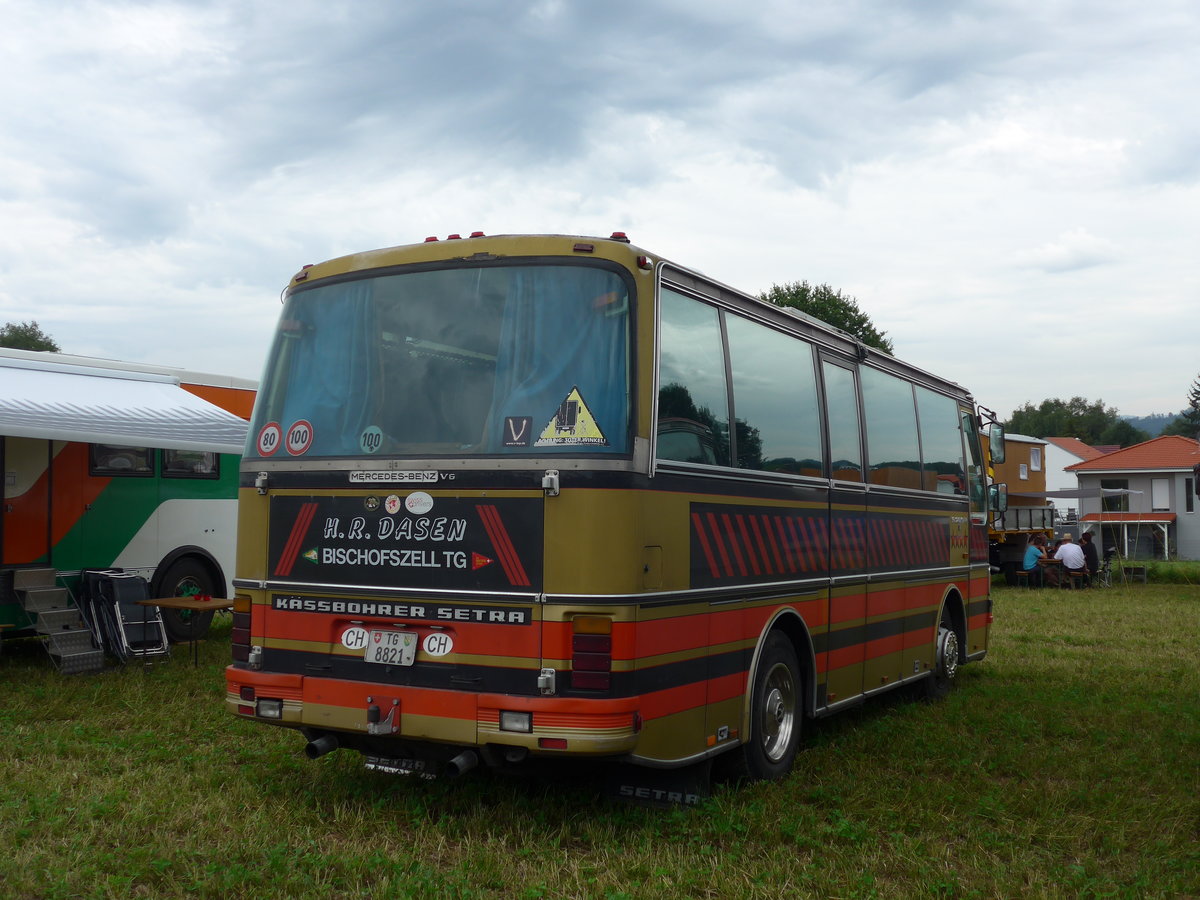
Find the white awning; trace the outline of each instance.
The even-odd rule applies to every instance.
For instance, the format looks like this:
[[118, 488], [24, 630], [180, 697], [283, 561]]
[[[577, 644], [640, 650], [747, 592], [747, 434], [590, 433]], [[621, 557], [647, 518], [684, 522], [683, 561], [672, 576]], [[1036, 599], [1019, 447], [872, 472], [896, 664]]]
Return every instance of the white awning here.
[[84, 442], [242, 453], [248, 426], [244, 420], [179, 387], [179, 379], [164, 375], [0, 357], [0, 435]]

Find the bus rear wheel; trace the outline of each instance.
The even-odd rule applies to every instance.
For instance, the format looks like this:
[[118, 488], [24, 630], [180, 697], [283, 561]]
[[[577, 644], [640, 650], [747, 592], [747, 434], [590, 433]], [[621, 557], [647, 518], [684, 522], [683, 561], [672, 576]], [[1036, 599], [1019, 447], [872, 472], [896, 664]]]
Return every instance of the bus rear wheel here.
[[936, 646], [936, 661], [933, 673], [925, 679], [927, 699], [934, 700], [941, 699], [948, 695], [961, 663], [961, 657], [958, 635], [950, 622], [944, 620], [940, 623]]
[[751, 698], [750, 732], [745, 743], [733, 754], [731, 775], [752, 780], [778, 780], [790, 772], [798, 750], [802, 730], [803, 710], [801, 699], [801, 678], [798, 659], [794, 647], [783, 633], [775, 631], [766, 638], [755, 677]]
[[[200, 561], [190, 558], [183, 558], [171, 564], [159, 582], [159, 590], [164, 597], [204, 595], [213, 596], [213, 579], [207, 568]], [[161, 609], [165, 629], [170, 640], [177, 643], [196, 640], [207, 634], [213, 617], [213, 611], [202, 611]]]

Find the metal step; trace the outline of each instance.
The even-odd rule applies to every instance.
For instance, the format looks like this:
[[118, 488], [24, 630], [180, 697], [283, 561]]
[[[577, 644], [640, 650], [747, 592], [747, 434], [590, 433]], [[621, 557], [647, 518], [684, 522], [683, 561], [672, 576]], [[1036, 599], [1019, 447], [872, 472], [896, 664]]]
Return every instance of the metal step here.
[[70, 630], [88, 631], [82, 620], [78, 608], [72, 608], [49, 610], [37, 613], [36, 629], [39, 633], [48, 634]]
[[70, 599], [67, 590], [62, 587], [38, 587], [34, 588], [25, 588], [20, 591], [23, 597], [23, 605], [26, 611], [41, 613], [41, 612], [56, 609], [66, 609], [70, 604]]
[[63, 674], [71, 674], [92, 673], [101, 671], [105, 668], [104, 652], [98, 649], [58, 654], [51, 651], [51, 656], [54, 660]]
[[13, 589], [18, 591], [37, 588], [54, 587], [56, 583], [57, 573], [54, 568], [22, 568], [13, 570]]
[[46, 638], [48, 651], [53, 655], [66, 655], [100, 649], [93, 646], [93, 637], [89, 630], [85, 628], [54, 632]]

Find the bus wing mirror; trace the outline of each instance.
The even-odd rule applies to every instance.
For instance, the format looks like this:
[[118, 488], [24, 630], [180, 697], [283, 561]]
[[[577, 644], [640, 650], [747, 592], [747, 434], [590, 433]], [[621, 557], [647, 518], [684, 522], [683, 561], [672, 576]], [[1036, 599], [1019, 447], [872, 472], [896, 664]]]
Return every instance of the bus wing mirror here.
[[997, 514], [1003, 514], [1007, 509], [1007, 485], [1004, 483], [991, 485], [989, 489], [989, 506], [992, 511]]
[[988, 437], [991, 459], [993, 464], [999, 464], [1004, 462], [1006, 457], [1005, 432], [1003, 426], [998, 423], [993, 423], [989, 426]]

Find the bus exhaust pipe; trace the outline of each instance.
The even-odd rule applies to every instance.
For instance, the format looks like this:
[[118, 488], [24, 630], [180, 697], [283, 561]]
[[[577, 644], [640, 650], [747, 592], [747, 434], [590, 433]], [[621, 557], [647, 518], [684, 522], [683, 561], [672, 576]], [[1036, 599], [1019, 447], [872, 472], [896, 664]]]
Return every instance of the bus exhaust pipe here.
[[334, 750], [338, 749], [340, 743], [335, 735], [326, 733], [315, 738], [308, 743], [304, 748], [304, 752], [308, 759], [314, 760]]
[[477, 766], [479, 762], [479, 758], [474, 750], [467, 749], [463, 751], [446, 763], [444, 774], [448, 777], [458, 777]]

